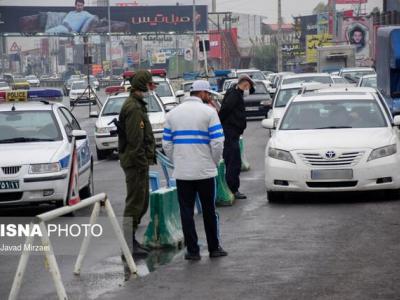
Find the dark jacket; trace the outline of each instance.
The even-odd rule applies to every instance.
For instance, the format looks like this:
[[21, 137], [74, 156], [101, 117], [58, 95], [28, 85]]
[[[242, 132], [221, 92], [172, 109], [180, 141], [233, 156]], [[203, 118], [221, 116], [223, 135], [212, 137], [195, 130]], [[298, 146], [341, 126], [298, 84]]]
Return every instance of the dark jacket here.
[[142, 98], [132, 93], [125, 102], [121, 110], [119, 118], [121, 133], [119, 133], [119, 147], [120, 163], [123, 168], [129, 168], [133, 167], [138, 168], [146, 168], [155, 161], [155, 142], [150, 121], [147, 114], [146, 102]]
[[247, 126], [245, 110], [245, 105], [243, 96], [243, 92], [235, 86], [229, 89], [228, 89], [223, 100], [221, 108], [219, 114], [220, 120], [226, 134], [242, 135]]

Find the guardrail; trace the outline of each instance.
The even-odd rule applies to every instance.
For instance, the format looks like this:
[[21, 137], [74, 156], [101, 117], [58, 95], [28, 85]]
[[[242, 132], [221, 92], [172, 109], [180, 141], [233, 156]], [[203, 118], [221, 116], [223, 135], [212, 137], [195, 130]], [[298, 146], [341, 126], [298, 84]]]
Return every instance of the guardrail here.
[[[101, 207], [105, 208], [108, 217], [113, 228], [132, 275], [135, 277], [137, 273], [137, 269], [134, 261], [122, 231], [119, 225], [113, 209], [109, 200], [106, 194], [102, 193], [82, 201], [75, 205], [71, 206], [62, 207], [36, 216], [30, 225], [39, 224], [42, 235], [41, 237], [42, 245], [49, 250], [44, 252], [49, 266], [49, 270], [52, 276], [55, 285], [58, 298], [64, 300], [68, 299], [62, 280], [57, 262], [45, 223], [61, 216], [66, 215], [89, 206], [94, 205], [90, 218], [90, 225], [94, 225], [98, 217]], [[23, 250], [17, 269], [9, 296], [8, 300], [16, 300], [18, 296], [31, 252]], [[80, 275], [82, 263], [87, 252], [91, 238], [90, 234], [84, 237], [75, 265], [74, 270], [74, 275]], [[34, 236], [28, 236], [25, 242], [23, 249], [27, 249], [34, 241]]]

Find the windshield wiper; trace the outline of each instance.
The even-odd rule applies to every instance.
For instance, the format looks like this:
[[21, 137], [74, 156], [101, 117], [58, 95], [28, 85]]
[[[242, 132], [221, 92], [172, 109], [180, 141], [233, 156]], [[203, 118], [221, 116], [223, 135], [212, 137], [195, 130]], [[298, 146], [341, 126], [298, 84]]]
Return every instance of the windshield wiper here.
[[113, 116], [118, 115], [121, 113], [115, 112], [111, 112], [109, 113], [104, 113], [103, 116]]
[[354, 128], [351, 126], [325, 126], [327, 127], [323, 127], [315, 128], [316, 129], [339, 129]]
[[18, 143], [35, 142], [53, 141], [55, 140], [53, 139], [35, 138], [34, 138], [16, 137], [17, 138], [13, 138], [0, 140], [0, 143]]

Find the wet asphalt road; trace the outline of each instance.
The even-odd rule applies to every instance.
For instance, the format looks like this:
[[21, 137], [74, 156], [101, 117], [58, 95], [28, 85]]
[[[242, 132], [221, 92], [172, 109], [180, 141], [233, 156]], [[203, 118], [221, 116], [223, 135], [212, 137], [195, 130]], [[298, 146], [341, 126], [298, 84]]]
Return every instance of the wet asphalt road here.
[[[245, 135], [246, 151], [252, 170], [242, 174], [242, 191], [249, 196], [247, 200], [237, 201], [233, 207], [219, 208], [221, 226], [222, 244], [229, 254], [225, 259], [209, 260], [206, 248], [201, 216], [197, 217], [198, 232], [202, 243], [202, 260], [197, 263], [189, 263], [183, 260], [183, 252], [155, 253], [146, 261], [138, 261], [140, 277], [124, 284], [117, 244], [110, 241], [91, 247], [79, 279], [71, 274], [76, 256], [64, 255], [57, 257], [69, 299], [294, 299], [400, 299], [400, 201], [390, 200], [380, 193], [366, 194], [341, 194], [301, 195], [278, 204], [268, 204], [263, 181], [264, 173], [263, 159], [267, 135], [258, 121], [252, 121]], [[107, 192], [118, 216], [122, 214], [125, 190], [123, 175], [116, 157], [95, 164], [95, 192]], [[54, 286], [40, 256], [33, 256], [21, 290], [21, 299], [55, 299]], [[18, 256], [0, 256], [0, 299], [7, 297], [18, 262]], [[93, 120], [88, 119], [88, 107], [78, 107], [74, 111], [83, 128], [87, 130], [93, 141]], [[2, 210], [0, 215], [31, 216], [50, 208], [29, 208], [23, 209]], [[148, 220], [147, 215], [140, 229], [143, 233]], [[89, 210], [84, 210], [78, 216], [89, 216]], [[74, 219], [66, 219], [65, 222], [72, 223]]]

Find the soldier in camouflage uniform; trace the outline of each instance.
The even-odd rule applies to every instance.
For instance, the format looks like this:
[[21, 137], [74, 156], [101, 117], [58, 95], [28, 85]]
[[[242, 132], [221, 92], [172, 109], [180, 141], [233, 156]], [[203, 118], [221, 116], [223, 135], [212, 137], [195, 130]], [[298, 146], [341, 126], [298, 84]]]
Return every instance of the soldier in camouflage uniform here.
[[120, 163], [125, 173], [127, 190], [126, 203], [124, 214], [124, 231], [128, 244], [132, 238], [132, 253], [135, 258], [146, 257], [149, 250], [144, 247], [136, 240], [135, 233], [142, 217], [147, 212], [149, 201], [149, 165], [155, 164], [155, 142], [150, 122], [147, 113], [146, 103], [144, 100], [145, 93], [155, 89], [155, 83], [153, 82], [151, 73], [147, 71], [138, 71], [136, 75], [131, 81], [131, 89], [129, 98], [126, 100], [121, 110], [119, 118], [120, 127], [119, 140], [119, 149]]

